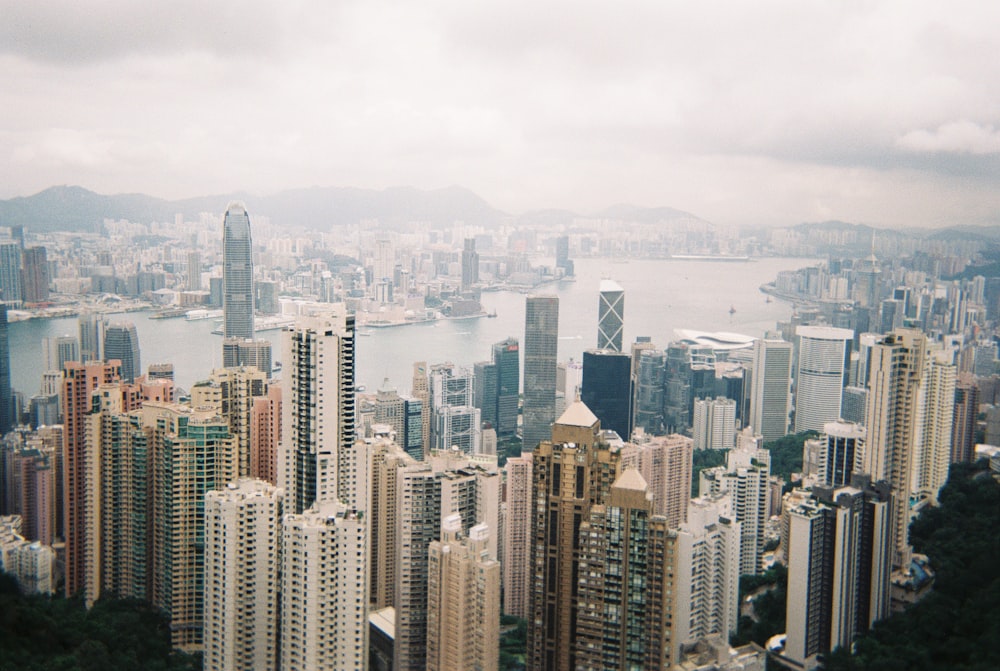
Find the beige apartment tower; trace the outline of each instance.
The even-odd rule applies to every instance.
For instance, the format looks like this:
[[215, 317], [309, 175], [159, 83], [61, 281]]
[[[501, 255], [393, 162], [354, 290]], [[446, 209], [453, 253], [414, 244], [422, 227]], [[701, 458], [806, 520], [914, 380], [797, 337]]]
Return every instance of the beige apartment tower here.
[[509, 458], [505, 466], [506, 478], [506, 503], [503, 527], [503, 558], [501, 563], [504, 592], [503, 613], [527, 619], [530, 613], [530, 600], [532, 577], [531, 560], [532, 478], [532, 453], [526, 452], [519, 457]]

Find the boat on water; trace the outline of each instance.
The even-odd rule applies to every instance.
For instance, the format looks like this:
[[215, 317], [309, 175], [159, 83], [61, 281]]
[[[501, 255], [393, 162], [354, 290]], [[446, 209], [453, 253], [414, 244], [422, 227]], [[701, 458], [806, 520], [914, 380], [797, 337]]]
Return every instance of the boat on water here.
[[197, 321], [217, 318], [223, 316], [224, 312], [220, 309], [211, 310], [205, 309], [195, 309], [187, 311], [185, 319], [188, 321]]
[[729, 310], [729, 314], [732, 315], [736, 313], [736, 310], [734, 306], [732, 304]]

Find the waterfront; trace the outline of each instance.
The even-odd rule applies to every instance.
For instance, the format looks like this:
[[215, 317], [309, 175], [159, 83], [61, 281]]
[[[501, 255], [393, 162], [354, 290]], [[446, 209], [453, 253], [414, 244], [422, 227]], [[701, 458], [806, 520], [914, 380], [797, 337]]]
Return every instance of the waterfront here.
[[[596, 346], [598, 287], [603, 276], [616, 280], [626, 292], [624, 342], [632, 343], [636, 336], [650, 336], [660, 348], [675, 338], [673, 328], [736, 332], [756, 337], [791, 315], [792, 306], [779, 300], [768, 303], [759, 286], [774, 279], [778, 272], [815, 264], [811, 258], [767, 258], [744, 263], [721, 263], [693, 260], [634, 260], [624, 263], [601, 259], [576, 259], [576, 280], [552, 283], [539, 289], [538, 293], [553, 293], [560, 297], [559, 360], [580, 359], [584, 350]], [[440, 321], [379, 329], [361, 328], [357, 340], [357, 384], [373, 392], [387, 376], [398, 390], [409, 392], [413, 361], [444, 362], [466, 365], [489, 358], [491, 344], [512, 336], [523, 342], [525, 294], [513, 292], [487, 292], [482, 295], [483, 308], [498, 317]], [[211, 334], [215, 320], [150, 319], [150, 312], [109, 315], [108, 319], [135, 321], [139, 337], [143, 371], [150, 363], [173, 362], [177, 384], [186, 389], [221, 363], [221, 337]], [[12, 387], [29, 397], [38, 392], [43, 367], [42, 338], [77, 333], [76, 317], [15, 322], [9, 325]], [[273, 342], [275, 360], [281, 361], [279, 329], [257, 334]]]

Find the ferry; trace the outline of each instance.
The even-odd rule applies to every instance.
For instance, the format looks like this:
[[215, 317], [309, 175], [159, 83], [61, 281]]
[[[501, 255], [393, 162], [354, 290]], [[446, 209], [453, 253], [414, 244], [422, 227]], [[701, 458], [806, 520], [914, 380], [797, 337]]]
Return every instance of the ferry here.
[[185, 319], [188, 321], [195, 321], [211, 319], [222, 317], [224, 313], [221, 309], [210, 310], [206, 309], [195, 309], [187, 311]]

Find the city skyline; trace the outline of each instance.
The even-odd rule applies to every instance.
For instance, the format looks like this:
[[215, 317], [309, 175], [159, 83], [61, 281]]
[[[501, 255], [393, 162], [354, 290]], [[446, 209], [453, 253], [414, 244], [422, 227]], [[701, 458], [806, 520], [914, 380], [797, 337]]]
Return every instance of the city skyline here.
[[[317, 184], [380, 189], [401, 184], [433, 189], [461, 183], [509, 213], [551, 207], [590, 212], [622, 202], [682, 209], [719, 224], [787, 224], [832, 218], [886, 225], [937, 226], [995, 221], [1000, 197], [991, 187], [1000, 171], [1000, 124], [992, 65], [981, 54], [998, 39], [997, 8], [974, 0], [951, 5], [889, 1], [846, 6], [773, 0], [719, 11], [685, 3], [638, 2], [627, 13], [599, 4], [537, 6], [527, 3], [459, 3], [442, 0], [430, 7], [386, 4], [269, 6], [143, 7], [111, 2], [96, 10], [65, 3], [38, 5], [11, 2], [6, 8], [0, 51], [12, 104], [0, 110], [3, 198], [33, 194], [52, 184], [79, 184], [106, 194], [154, 189], [168, 199], [239, 190], [258, 193]], [[137, 93], [129, 106], [120, 104], [122, 91]], [[246, 103], [233, 115], [233, 100]]]

